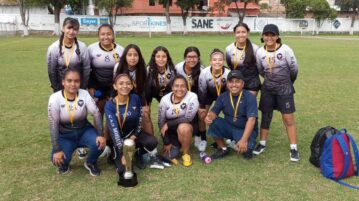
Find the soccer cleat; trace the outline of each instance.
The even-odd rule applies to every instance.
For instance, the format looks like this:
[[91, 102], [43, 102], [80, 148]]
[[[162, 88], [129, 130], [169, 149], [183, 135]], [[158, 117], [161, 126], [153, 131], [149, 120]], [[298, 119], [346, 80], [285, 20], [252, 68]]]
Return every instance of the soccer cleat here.
[[265, 147], [266, 146], [264, 146], [259, 143], [253, 151], [253, 154], [258, 155], [262, 153], [263, 151], [264, 153]]
[[200, 152], [204, 152], [206, 149], [207, 145], [207, 141], [203, 140], [201, 141], [200, 141], [199, 145], [197, 147]]
[[78, 148], [77, 150], [77, 154], [79, 159], [84, 159], [87, 155], [88, 154], [85, 148]]
[[188, 167], [192, 165], [192, 163], [191, 156], [188, 154], [184, 154], [183, 156], [182, 154], [183, 165], [186, 167]]
[[153, 169], [164, 169], [164, 166], [161, 160], [155, 155], [153, 156], [151, 156], [149, 167]]
[[62, 175], [66, 174], [70, 172], [70, 167], [67, 165], [62, 165], [62, 166], [58, 168], [58, 174]]
[[103, 151], [99, 157], [99, 158], [106, 157], [106, 158], [110, 156], [111, 152], [111, 150], [109, 146], [106, 146]]
[[229, 155], [229, 149], [217, 148], [217, 151], [212, 155], [211, 156], [212, 159], [219, 159], [224, 157], [228, 155]]
[[291, 149], [290, 152], [290, 161], [296, 162], [300, 160], [299, 153], [296, 149]]
[[90, 175], [95, 176], [99, 176], [101, 174], [101, 170], [97, 167], [97, 164], [92, 164], [85, 162], [84, 165], [85, 168], [89, 171]]

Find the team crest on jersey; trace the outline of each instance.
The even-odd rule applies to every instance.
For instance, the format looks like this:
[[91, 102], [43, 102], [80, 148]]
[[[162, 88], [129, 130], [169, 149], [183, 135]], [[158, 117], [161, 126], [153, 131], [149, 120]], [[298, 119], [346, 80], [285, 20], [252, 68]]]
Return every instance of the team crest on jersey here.
[[116, 54], [113, 54], [113, 57], [116, 58], [114, 59], [119, 58], [119, 54], [118, 53], [114, 53]]
[[181, 109], [185, 109], [187, 105], [185, 104], [187, 103], [182, 103], [180, 107]]
[[168, 78], [166, 79], [170, 79], [171, 77], [171, 73], [168, 73], [166, 77]]
[[65, 104], [60, 105], [61, 108], [64, 108], [65, 106]]
[[99, 54], [96, 54], [96, 57], [101, 57], [103, 55]]
[[282, 53], [278, 53], [277, 55], [277, 59], [280, 60], [284, 57], [283, 56]]
[[137, 108], [136, 106], [135, 106], [133, 107], [132, 107], [135, 112]]
[[222, 78], [222, 83], [225, 84], [226, 82], [226, 78]]
[[78, 104], [81, 108], [84, 104], [84, 101], [82, 99], [78, 101]]

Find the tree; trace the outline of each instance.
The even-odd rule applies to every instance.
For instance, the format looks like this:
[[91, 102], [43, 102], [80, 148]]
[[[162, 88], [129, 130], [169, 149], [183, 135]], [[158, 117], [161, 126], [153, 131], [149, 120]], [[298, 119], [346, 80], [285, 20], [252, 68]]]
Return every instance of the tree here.
[[113, 27], [116, 21], [116, 16], [119, 10], [121, 14], [123, 8], [132, 7], [133, 0], [96, 0], [95, 5], [100, 9], [104, 9], [108, 14], [108, 15], [110, 22], [110, 23]]
[[166, 33], [169, 34], [171, 34], [171, 21], [169, 11], [171, 5], [172, 7], [172, 0], [159, 0], [159, 4], [163, 5], [164, 9], [165, 7], [165, 12], [167, 27]]
[[354, 31], [354, 28], [355, 20], [359, 13], [358, 11], [359, 7], [359, 0], [336, 0], [335, 3], [335, 5], [337, 5], [341, 7], [341, 11], [348, 11], [352, 13], [351, 20], [351, 22], [350, 35], [353, 35]]
[[86, 9], [88, 5], [89, 1], [87, 0], [67, 0], [67, 4], [70, 5], [71, 8], [74, 13], [75, 14], [82, 15], [86, 15]]
[[305, 14], [306, 14], [306, 10], [308, 2], [308, 0], [281, 0], [281, 3], [285, 6], [286, 10], [286, 17], [289, 18], [304, 18]]
[[315, 18], [317, 25], [317, 34], [319, 34], [319, 29], [323, 23], [325, 19], [329, 19], [332, 20], [336, 18], [337, 16], [337, 14], [335, 10], [331, 8], [326, 0], [312, 0], [308, 2], [308, 11], [312, 12], [313, 14], [313, 18]]
[[189, 9], [193, 8], [196, 5], [200, 3], [200, 0], [177, 0], [176, 4], [181, 8], [181, 13], [183, 21], [184, 29], [184, 30], [183, 34], [185, 35], [187, 34], [186, 21], [189, 13]]
[[242, 12], [240, 12], [240, 10], [238, 6], [237, 1], [234, 1], [236, 6], [237, 11], [239, 16], [239, 23], [242, 23], [244, 19], [247, 8], [248, 3], [252, 2], [258, 4], [260, 0], [242, 0], [239, 2], [244, 2], [244, 7]]
[[[242, 23], [244, 19], [245, 15], [245, 14], [247, 10], [248, 3], [252, 2], [255, 3], [259, 3], [260, 0], [218, 0], [218, 1], [214, 3], [214, 9], [218, 11], [220, 15], [226, 11], [226, 7], [230, 6], [233, 1], [235, 4], [238, 17], [238, 23]], [[240, 2], [244, 3], [244, 5], [243, 9], [240, 9], [240, 6], [239, 8], [238, 3], [242, 3]]]

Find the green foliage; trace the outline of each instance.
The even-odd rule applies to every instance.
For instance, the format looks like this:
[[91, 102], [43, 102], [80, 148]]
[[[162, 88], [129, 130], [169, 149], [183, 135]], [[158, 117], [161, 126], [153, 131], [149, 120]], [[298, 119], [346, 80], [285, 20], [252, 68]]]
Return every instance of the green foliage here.
[[286, 9], [286, 17], [293, 18], [304, 18], [305, 14], [306, 14], [306, 10], [307, 4], [309, 0], [281, 0], [281, 3], [284, 4], [284, 5]]
[[357, 8], [359, 8], [359, 0], [336, 0], [335, 2], [335, 6], [336, 5], [340, 6], [342, 11], [356, 11]]
[[308, 7], [309, 11], [313, 12], [313, 17], [319, 22], [323, 21], [325, 19], [330, 19], [332, 20], [336, 18], [337, 16], [337, 14], [335, 10], [331, 8], [330, 9], [329, 3], [325, 0], [312, 0], [308, 2]]
[[189, 9], [200, 3], [200, 0], [177, 0], [176, 5], [178, 5], [181, 9], [187, 11], [187, 13]]
[[[117, 15], [117, 11], [123, 9], [121, 8], [131, 7], [133, 2], [133, 0], [96, 0], [95, 2], [96, 6], [100, 9], [104, 9], [108, 14], [110, 20], [110, 24], [113, 25], [115, 24], [115, 16]], [[115, 12], [115, 15], [113, 15], [113, 12]]]

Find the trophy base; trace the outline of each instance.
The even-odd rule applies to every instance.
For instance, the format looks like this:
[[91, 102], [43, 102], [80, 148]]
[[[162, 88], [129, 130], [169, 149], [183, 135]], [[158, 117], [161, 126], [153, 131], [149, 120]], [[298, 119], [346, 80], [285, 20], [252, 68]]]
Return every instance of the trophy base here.
[[133, 177], [130, 179], [125, 179], [123, 175], [124, 174], [119, 175], [119, 178], [118, 185], [124, 187], [133, 187], [137, 185], [138, 184], [137, 175], [134, 171], [133, 173]]

